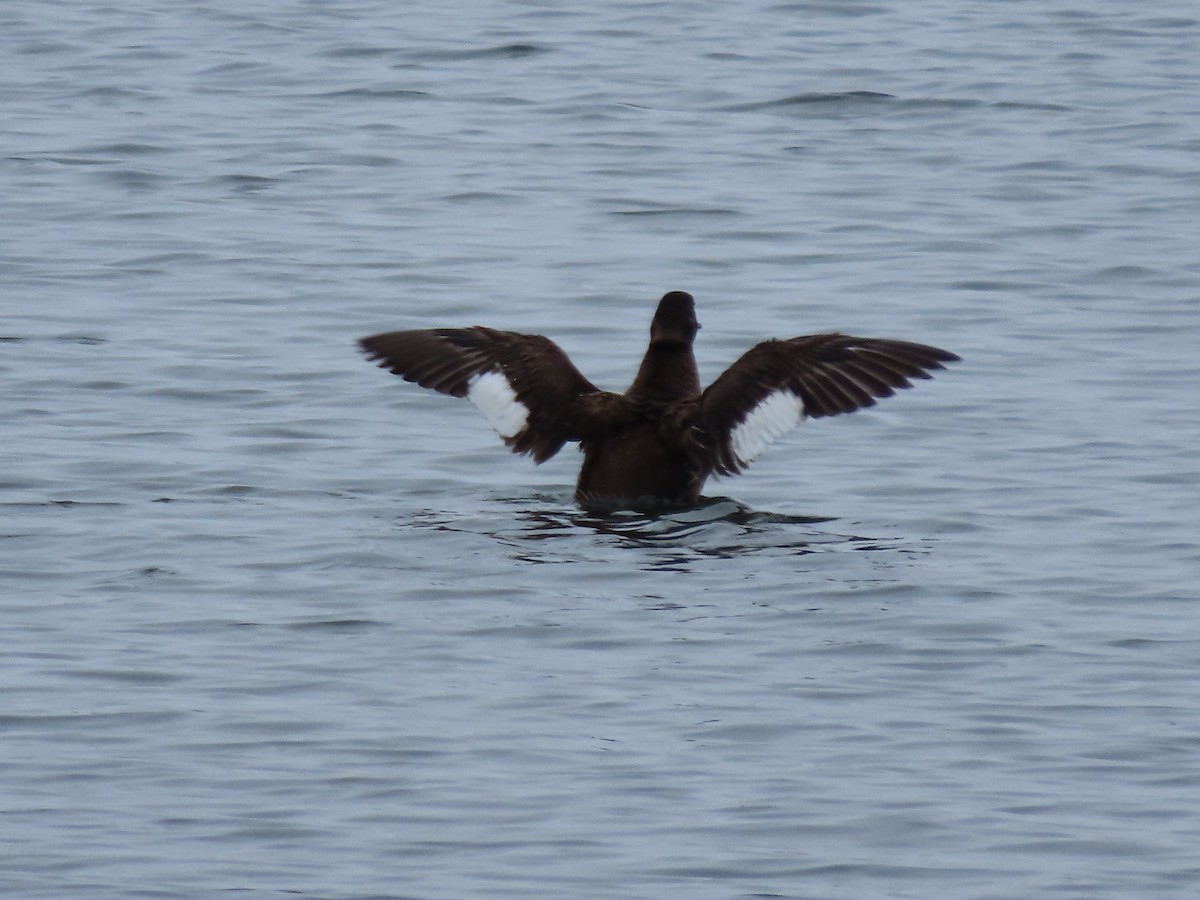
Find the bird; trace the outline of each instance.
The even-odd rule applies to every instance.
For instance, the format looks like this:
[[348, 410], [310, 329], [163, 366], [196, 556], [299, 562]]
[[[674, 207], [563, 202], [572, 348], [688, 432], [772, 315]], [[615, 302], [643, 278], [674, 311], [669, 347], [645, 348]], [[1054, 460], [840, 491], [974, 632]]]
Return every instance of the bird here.
[[368, 359], [409, 382], [474, 403], [510, 449], [542, 464], [569, 442], [578, 443], [584, 456], [575, 492], [576, 503], [586, 507], [694, 506], [700, 502], [703, 485], [712, 476], [738, 475], [776, 439], [804, 420], [840, 415], [864, 408], [961, 358], [949, 351], [910, 341], [857, 337], [835, 332], [764, 341], [750, 348], [707, 387], [702, 389], [692, 345], [700, 328], [692, 294], [672, 290], [662, 297], [651, 321], [649, 344], [632, 384], [623, 394], [599, 389], [579, 371], [559, 346], [547, 337], [479, 326], [396, 331], [361, 338], [358, 343]]

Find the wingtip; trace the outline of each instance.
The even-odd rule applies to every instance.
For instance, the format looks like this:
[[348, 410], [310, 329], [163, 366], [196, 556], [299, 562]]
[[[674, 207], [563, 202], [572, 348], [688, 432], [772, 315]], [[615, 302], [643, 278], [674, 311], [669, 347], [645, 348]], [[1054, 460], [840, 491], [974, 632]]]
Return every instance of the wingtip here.
[[358, 350], [365, 356], [368, 361], [375, 362], [382, 367], [387, 366], [386, 354], [380, 344], [380, 338], [385, 337], [384, 333], [356, 338], [355, 344]]

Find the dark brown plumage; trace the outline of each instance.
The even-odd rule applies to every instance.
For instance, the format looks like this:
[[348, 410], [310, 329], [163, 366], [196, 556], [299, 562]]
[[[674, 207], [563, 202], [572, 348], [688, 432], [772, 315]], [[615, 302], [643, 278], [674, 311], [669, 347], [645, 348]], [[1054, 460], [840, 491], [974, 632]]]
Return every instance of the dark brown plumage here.
[[831, 333], [762, 342], [748, 351], [702, 392], [691, 345], [699, 328], [691, 295], [676, 290], [663, 296], [651, 325], [651, 341], [632, 386], [623, 394], [601, 391], [577, 370], [562, 350], [548, 338], [481, 327], [392, 332], [364, 338], [359, 343], [371, 359], [410, 382], [477, 403], [513, 451], [530, 455], [539, 463], [553, 456], [567, 441], [580, 442], [584, 458], [575, 497], [585, 505], [646, 501], [695, 504], [709, 475], [740, 473], [768, 444], [802, 419], [844, 414], [870, 405], [959, 358], [955, 354], [922, 344]]

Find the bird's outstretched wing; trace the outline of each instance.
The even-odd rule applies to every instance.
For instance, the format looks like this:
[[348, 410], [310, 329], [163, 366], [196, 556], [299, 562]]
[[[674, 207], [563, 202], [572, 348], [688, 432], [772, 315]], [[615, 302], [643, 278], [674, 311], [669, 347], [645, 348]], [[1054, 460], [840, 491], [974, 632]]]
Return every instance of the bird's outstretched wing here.
[[530, 455], [539, 463], [551, 458], [565, 442], [584, 438], [598, 416], [620, 413], [624, 398], [600, 391], [578, 371], [564, 352], [549, 338], [476, 326], [471, 328], [398, 331], [362, 338], [358, 343], [371, 360], [408, 381], [446, 394], [471, 400], [514, 452]]
[[697, 443], [711, 471], [726, 475], [740, 472], [771, 443], [805, 418], [838, 415], [873, 405], [876, 399], [892, 395], [896, 389], [911, 387], [910, 379], [929, 379], [931, 371], [959, 359], [955, 354], [923, 344], [887, 339], [863, 338], [833, 333], [762, 342], [749, 350], [704, 391], [690, 418], [704, 436]]

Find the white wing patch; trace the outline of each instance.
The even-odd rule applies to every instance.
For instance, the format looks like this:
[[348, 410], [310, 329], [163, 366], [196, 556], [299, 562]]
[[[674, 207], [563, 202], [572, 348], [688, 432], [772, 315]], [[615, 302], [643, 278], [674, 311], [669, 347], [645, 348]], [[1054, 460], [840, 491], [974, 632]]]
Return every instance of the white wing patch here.
[[529, 409], [517, 399], [516, 395], [506, 377], [499, 371], [490, 371], [472, 376], [468, 382], [467, 398], [482, 412], [490, 424], [502, 438], [508, 439], [517, 435], [527, 424]]
[[733, 429], [730, 435], [730, 445], [740, 465], [748, 464], [764, 451], [766, 447], [783, 434], [795, 427], [805, 416], [803, 402], [797, 394], [786, 388], [771, 393], [752, 409]]

